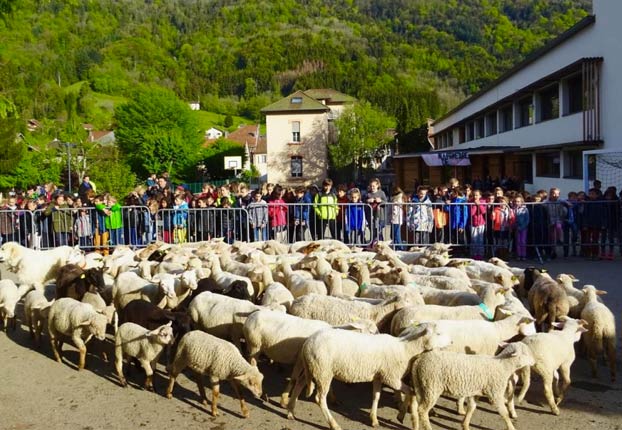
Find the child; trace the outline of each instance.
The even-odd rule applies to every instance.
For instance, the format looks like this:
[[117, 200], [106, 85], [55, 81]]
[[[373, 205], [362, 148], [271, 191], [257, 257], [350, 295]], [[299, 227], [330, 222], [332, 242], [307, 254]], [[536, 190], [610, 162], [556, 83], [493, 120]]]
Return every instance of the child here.
[[174, 212], [173, 216], [174, 238], [175, 243], [185, 243], [187, 240], [187, 225], [188, 211], [189, 207], [183, 195], [177, 195], [175, 198]]
[[344, 184], [339, 184], [337, 191], [337, 203], [339, 206], [336, 218], [336, 230], [337, 240], [340, 240], [347, 244], [348, 242], [348, 236], [345, 232], [345, 208], [349, 202], [349, 199], [347, 195], [347, 186]]
[[492, 215], [494, 244], [493, 249], [493, 256], [495, 256], [498, 249], [500, 248], [499, 257], [503, 259], [507, 259], [507, 255], [509, 242], [509, 233], [514, 221], [514, 215], [508, 204], [508, 201], [506, 197], [495, 197], [495, 204]]
[[584, 255], [589, 259], [595, 260], [599, 260], [599, 238], [602, 230], [604, 230], [607, 224], [607, 220], [604, 214], [606, 210], [605, 203], [602, 202], [602, 195], [598, 189], [594, 188], [589, 190], [587, 201], [582, 204], [582, 241], [585, 245]]
[[253, 195], [253, 201], [249, 204], [247, 208], [249, 215], [249, 220], [253, 235], [253, 242], [268, 240], [267, 234], [268, 212], [268, 204], [263, 198], [261, 191], [256, 190]]
[[226, 198], [226, 199], [221, 200], [221, 205], [222, 209], [218, 212], [220, 224], [220, 232], [224, 238], [226, 243], [231, 244], [234, 242], [234, 219], [232, 211], [230, 210], [231, 206], [230, 200]]
[[350, 193], [350, 198], [351, 204], [346, 207], [345, 222], [346, 235], [349, 235], [349, 244], [360, 245], [365, 242], [364, 231], [366, 222], [365, 217], [365, 208], [361, 201], [361, 191], [357, 188], [353, 188]]
[[173, 225], [172, 222], [172, 213], [169, 207], [168, 200], [164, 198], [160, 199], [159, 207], [158, 216], [161, 220], [162, 224], [162, 240], [166, 243], [172, 243], [172, 233], [171, 235]]
[[391, 222], [393, 243], [395, 249], [402, 249], [401, 244], [402, 243], [401, 236], [401, 229], [403, 222], [403, 192], [400, 187], [396, 187], [392, 196], [391, 201]]
[[[295, 198], [293, 210], [293, 221], [294, 225], [291, 237], [296, 241], [300, 241], [305, 240], [306, 232], [309, 222], [309, 215], [311, 200], [309, 193], [307, 193], [304, 187], [300, 186], [295, 189]], [[343, 236], [347, 237], [347, 233]], [[343, 208], [345, 212], [345, 208]]]
[[[415, 194], [413, 194], [407, 213], [407, 222], [409, 229], [414, 232], [414, 243], [419, 244], [430, 244], [430, 239], [429, 234], [433, 229], [435, 225], [434, 212], [431, 201], [426, 188], [420, 186]], [[440, 226], [440, 239], [442, 240], [443, 226]], [[442, 215], [447, 213], [441, 210]]]
[[486, 205], [480, 190], [477, 189], [472, 192], [471, 206], [469, 207], [470, 213], [471, 250], [471, 254], [473, 255], [475, 260], [482, 260], [485, 254], [484, 243], [486, 224], [486, 218], [487, 212]]
[[283, 243], [287, 243], [286, 225], [287, 227], [287, 213], [288, 209], [283, 198], [284, 191], [280, 185], [276, 185], [274, 189], [270, 200], [268, 203], [268, 210], [270, 225], [272, 232], [272, 237], [277, 241]]
[[453, 188], [451, 195], [451, 199], [449, 207], [449, 219], [451, 226], [450, 239], [450, 243], [461, 244], [466, 244], [466, 230], [468, 222], [469, 214], [468, 206], [462, 203], [466, 203], [466, 198], [464, 194], [464, 190], [460, 188]]
[[514, 215], [516, 227], [516, 250], [518, 259], [522, 261], [526, 260], [527, 254], [527, 237], [530, 215], [522, 196], [517, 195], [514, 201], [515, 205], [514, 211]]
[[91, 218], [86, 207], [81, 207], [79, 211], [74, 222], [74, 232], [78, 238], [78, 242], [81, 249], [85, 251], [89, 251], [92, 246], [92, 235], [91, 237], [92, 229]]

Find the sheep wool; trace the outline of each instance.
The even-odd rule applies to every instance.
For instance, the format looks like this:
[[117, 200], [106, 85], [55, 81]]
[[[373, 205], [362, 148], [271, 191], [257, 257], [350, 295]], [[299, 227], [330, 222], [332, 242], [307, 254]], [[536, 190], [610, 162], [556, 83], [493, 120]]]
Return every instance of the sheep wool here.
[[598, 300], [598, 295], [606, 294], [605, 291], [598, 290], [592, 285], [585, 285], [583, 291], [585, 298], [585, 305], [582, 310], [580, 316], [587, 323], [586, 327], [588, 330], [583, 336], [583, 340], [586, 348], [592, 369], [593, 377], [597, 377], [597, 359], [601, 357], [605, 350], [610, 370], [611, 380], [613, 383], [616, 378], [616, 332], [615, 317], [609, 308]]

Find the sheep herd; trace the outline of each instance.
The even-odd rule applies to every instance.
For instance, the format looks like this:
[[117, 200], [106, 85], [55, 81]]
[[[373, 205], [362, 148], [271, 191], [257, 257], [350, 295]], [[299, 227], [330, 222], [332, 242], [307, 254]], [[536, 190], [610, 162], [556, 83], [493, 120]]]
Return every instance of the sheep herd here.
[[[0, 316], [5, 329], [16, 329], [16, 306], [23, 297], [23, 322], [29, 329], [35, 346], [40, 346], [42, 334], [47, 335], [55, 358], [60, 364], [63, 342], [72, 343], [79, 351], [78, 369], [84, 369], [88, 342], [98, 343], [105, 360], [110, 336], [114, 338], [114, 365], [121, 386], [128, 386], [123, 370], [124, 359], [139, 363], [145, 372], [145, 389], [153, 390], [153, 374], [163, 354], [169, 378], [166, 397], [173, 397], [176, 378], [186, 367], [194, 372], [202, 401], [217, 415], [221, 381], [228, 381], [239, 400], [243, 417], [250, 415], [242, 393], [246, 390], [261, 399], [263, 376], [256, 364], [263, 355], [274, 365], [290, 365], [291, 375], [283, 384], [280, 404], [293, 420], [299, 395], [313, 395], [331, 429], [341, 429], [328, 407], [332, 379], [347, 383], [372, 382], [371, 425], [378, 426], [377, 409], [383, 385], [393, 389], [400, 423], [410, 413], [414, 428], [431, 429], [429, 414], [441, 395], [454, 397], [466, 430], [480, 397], [486, 397], [510, 430], [517, 415], [513, 403], [523, 401], [533, 372], [544, 381], [544, 395], [552, 413], [556, 414], [570, 384], [570, 368], [575, 359], [575, 343], [580, 341], [596, 377], [598, 359], [605, 355], [613, 382], [616, 376], [616, 337], [614, 316], [600, 298], [605, 293], [590, 285], [575, 289], [576, 278], [564, 273], [554, 279], [542, 268], [515, 269], [496, 257], [487, 262], [451, 257], [447, 244], [406, 251], [396, 251], [387, 243], [378, 243], [371, 249], [351, 248], [338, 241], [324, 240], [284, 245], [274, 241], [229, 244], [219, 241], [179, 245], [153, 243], [140, 251], [118, 246], [111, 255], [87, 254], [67, 246], [39, 252], [9, 241], [0, 247], [0, 261], [16, 280], [0, 280]], [[202, 378], [208, 376], [212, 393], [209, 402]]]

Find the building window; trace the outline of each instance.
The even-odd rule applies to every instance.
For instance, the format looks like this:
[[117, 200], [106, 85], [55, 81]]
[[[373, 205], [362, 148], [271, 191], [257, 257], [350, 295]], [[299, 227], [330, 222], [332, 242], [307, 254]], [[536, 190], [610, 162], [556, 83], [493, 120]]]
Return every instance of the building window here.
[[465, 132], [465, 128], [464, 126], [460, 126], [458, 129], [458, 143], [460, 144], [465, 143], [466, 139]]
[[566, 98], [565, 109], [564, 115], [568, 115], [579, 112], [583, 111], [583, 84], [582, 75], [580, 74], [569, 78], [566, 82]]
[[540, 92], [540, 121], [545, 121], [559, 117], [559, 88], [558, 84], [556, 84], [551, 86]]
[[476, 138], [479, 139], [484, 137], [485, 135], [485, 122], [484, 117], [483, 117], [476, 119]]
[[537, 153], [536, 156], [536, 175], [540, 177], [551, 177], [560, 178], [560, 154], [557, 150], [553, 152]]
[[534, 114], [533, 95], [528, 96], [518, 101], [517, 124], [517, 128], [532, 125], [534, 121]]
[[300, 129], [300, 122], [298, 121], [293, 121], [292, 124], [292, 142], [300, 143], [301, 142]]
[[302, 97], [292, 97], [291, 99], [291, 103], [294, 104], [302, 104], [303, 100]]
[[450, 130], [447, 134], [447, 145], [448, 147], [452, 147], [453, 145], [453, 130]]
[[581, 150], [577, 150], [571, 151], [564, 152], [564, 178], [575, 179], [583, 179], [583, 154]]
[[262, 154], [260, 155], [256, 155], [256, 163], [259, 164], [266, 164], [267, 162], [267, 156], [266, 154]]
[[500, 131], [501, 133], [509, 131], [513, 129], [513, 108], [511, 104], [500, 109], [499, 113], [500, 117]]
[[486, 136], [489, 136], [497, 134], [497, 112], [496, 111], [490, 113], [486, 115]]
[[291, 176], [294, 177], [298, 177], [296, 178], [302, 177], [303, 173], [303, 166], [302, 157], [298, 156], [294, 156], [292, 157], [291, 158], [290, 164], [291, 170]]
[[475, 136], [475, 123], [473, 122], [469, 122], [466, 126], [466, 141], [470, 141], [474, 140]]
[[525, 154], [523, 155], [518, 155], [514, 167], [514, 172], [523, 182], [533, 184], [533, 171], [532, 154]]

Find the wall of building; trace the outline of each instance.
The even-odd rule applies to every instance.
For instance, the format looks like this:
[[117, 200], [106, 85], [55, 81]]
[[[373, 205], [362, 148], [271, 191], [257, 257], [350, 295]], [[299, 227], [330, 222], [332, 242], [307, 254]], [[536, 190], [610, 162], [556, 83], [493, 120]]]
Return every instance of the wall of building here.
[[[326, 112], [314, 113], [299, 113], [272, 114], [266, 115], [267, 141], [268, 154], [267, 177], [269, 182], [289, 185], [302, 184], [319, 184], [327, 175], [328, 166], [327, 155], [328, 118]], [[303, 160], [303, 178], [292, 178], [291, 173], [291, 156], [301, 156]], [[301, 143], [292, 143], [292, 124], [295, 120], [300, 122], [300, 129]]]

